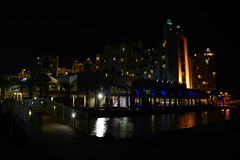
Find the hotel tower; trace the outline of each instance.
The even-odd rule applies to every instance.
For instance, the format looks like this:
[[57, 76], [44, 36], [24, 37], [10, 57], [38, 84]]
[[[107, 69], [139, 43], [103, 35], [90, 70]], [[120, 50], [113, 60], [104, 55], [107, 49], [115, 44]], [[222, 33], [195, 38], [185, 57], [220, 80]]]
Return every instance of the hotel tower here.
[[187, 40], [186, 36], [180, 26], [168, 19], [167, 23], [164, 27], [164, 36], [163, 43], [164, 49], [162, 57], [164, 58], [163, 65], [163, 79], [172, 82], [185, 83], [187, 88], [191, 88], [190, 84], [189, 75], [188, 53]]

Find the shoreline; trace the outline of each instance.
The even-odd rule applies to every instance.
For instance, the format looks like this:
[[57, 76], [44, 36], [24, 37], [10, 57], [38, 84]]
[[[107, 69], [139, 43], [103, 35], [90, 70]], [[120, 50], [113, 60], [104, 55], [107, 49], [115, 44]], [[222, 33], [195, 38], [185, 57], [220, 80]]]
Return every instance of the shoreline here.
[[181, 113], [198, 112], [206, 111], [210, 110], [214, 110], [231, 109], [231, 107], [215, 107], [211, 106], [209, 107], [206, 106], [202, 107], [190, 107], [174, 108], [176, 107], [161, 109], [154, 109], [156, 110], [150, 109], [146, 109], [134, 110], [118, 108], [100, 109], [90, 108], [92, 109], [78, 109], [81, 111], [88, 113], [88, 116], [91, 118], [110, 117], [118, 117], [137, 116], [158, 115], [163, 114]]

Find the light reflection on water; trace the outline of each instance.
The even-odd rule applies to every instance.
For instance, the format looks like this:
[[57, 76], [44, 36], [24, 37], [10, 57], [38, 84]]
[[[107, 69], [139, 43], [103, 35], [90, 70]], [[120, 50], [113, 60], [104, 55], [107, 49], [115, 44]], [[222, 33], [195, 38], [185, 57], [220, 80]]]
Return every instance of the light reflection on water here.
[[91, 135], [94, 135], [98, 137], [104, 137], [107, 132], [111, 132], [115, 138], [122, 138], [131, 137], [134, 135], [144, 135], [156, 132], [163, 132], [161, 131], [180, 129], [193, 127], [194, 126], [217, 122], [225, 120], [229, 120], [231, 117], [230, 110], [226, 110], [222, 111], [207, 111], [201, 112], [179, 113], [168, 114], [154, 115], [144, 116], [122, 117], [106, 117], [94, 119], [90, 119], [90, 127]]
[[94, 130], [93, 128], [92, 135], [96, 135], [98, 137], [104, 137], [105, 134], [108, 128], [107, 120], [108, 122], [109, 118], [108, 118], [98, 118], [95, 123]]

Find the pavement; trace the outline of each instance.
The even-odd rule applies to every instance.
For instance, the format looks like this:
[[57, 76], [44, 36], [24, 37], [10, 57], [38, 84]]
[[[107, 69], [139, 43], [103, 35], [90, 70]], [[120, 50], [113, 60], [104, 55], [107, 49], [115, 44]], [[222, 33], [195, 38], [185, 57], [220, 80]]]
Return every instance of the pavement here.
[[74, 128], [66, 123], [61, 121], [56, 118], [45, 113], [42, 113], [42, 130], [41, 141], [50, 141], [48, 142], [55, 141], [61, 141], [70, 140], [82, 137], [85, 134], [81, 132], [78, 129]]

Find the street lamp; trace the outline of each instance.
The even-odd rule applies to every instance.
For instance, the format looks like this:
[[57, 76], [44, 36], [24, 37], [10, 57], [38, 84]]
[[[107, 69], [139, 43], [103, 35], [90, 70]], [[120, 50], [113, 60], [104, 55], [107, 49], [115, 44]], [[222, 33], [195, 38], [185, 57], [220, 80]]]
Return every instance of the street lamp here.
[[99, 100], [100, 98], [101, 100], [103, 96], [100, 92], [98, 95]]
[[75, 118], [76, 114], [75, 112], [73, 113], [72, 114], [72, 118]]
[[73, 121], [73, 127], [75, 127], [75, 122], [76, 112], [73, 111], [72, 115]]
[[99, 93], [98, 96], [97, 107], [99, 107], [100, 102], [103, 97], [102, 93]]

